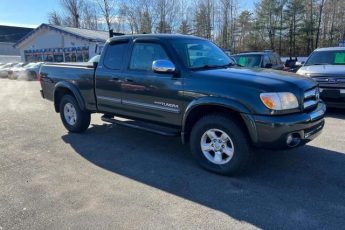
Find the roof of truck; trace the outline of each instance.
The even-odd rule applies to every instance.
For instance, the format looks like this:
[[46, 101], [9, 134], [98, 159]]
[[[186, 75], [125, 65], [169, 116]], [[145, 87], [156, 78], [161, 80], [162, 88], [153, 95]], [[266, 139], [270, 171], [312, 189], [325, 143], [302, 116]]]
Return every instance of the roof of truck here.
[[345, 47], [327, 47], [323, 48], [319, 48], [315, 50], [316, 52], [323, 51], [332, 51], [343, 50], [341, 51], [345, 50]]
[[133, 39], [131, 40], [138, 38], [158, 39], [179, 39], [183, 38], [188, 39], [204, 39], [202, 38], [190, 35], [174, 34], [135, 34], [131, 35], [122, 35], [113, 37], [107, 40], [109, 41], [113, 41], [125, 39]]

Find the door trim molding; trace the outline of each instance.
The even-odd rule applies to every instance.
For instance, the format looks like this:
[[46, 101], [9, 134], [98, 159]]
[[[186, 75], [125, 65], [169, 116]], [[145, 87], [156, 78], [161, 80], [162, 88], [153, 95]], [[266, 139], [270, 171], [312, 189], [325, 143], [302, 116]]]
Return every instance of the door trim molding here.
[[178, 108], [172, 108], [161, 105], [158, 105], [140, 102], [129, 100], [121, 100], [120, 98], [101, 96], [97, 96], [98, 101], [99, 100], [106, 101], [118, 104], [122, 104], [130, 106], [145, 108], [153, 110], [163, 111], [166, 112], [178, 114], [180, 113], [180, 109]]
[[180, 113], [180, 109], [178, 108], [172, 108], [159, 105], [157, 105], [146, 103], [139, 102], [128, 100], [122, 100], [122, 103], [126, 105], [140, 107], [149, 109], [162, 111], [166, 112], [175, 113], [177, 114]]
[[121, 104], [121, 99], [119, 98], [109, 97], [101, 96], [97, 96], [97, 99], [100, 100], [113, 102], [119, 104]]

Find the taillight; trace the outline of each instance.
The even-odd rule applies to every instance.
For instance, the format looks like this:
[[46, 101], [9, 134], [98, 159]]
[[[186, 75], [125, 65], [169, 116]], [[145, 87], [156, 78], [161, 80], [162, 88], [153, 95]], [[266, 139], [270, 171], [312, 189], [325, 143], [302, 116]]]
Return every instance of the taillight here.
[[39, 75], [38, 79], [40, 83], [43, 83], [43, 74], [41, 73], [39, 73]]

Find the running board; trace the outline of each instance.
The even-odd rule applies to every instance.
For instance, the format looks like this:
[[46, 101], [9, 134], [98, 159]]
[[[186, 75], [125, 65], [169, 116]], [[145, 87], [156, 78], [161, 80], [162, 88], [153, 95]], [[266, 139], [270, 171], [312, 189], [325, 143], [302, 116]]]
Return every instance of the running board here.
[[119, 117], [112, 117], [105, 115], [101, 117], [101, 121], [112, 123], [118, 125], [137, 129], [165, 136], [169, 136], [174, 137], [179, 136], [181, 135], [179, 130], [177, 129], [167, 127], [155, 124], [140, 121], [128, 119], [126, 119]]

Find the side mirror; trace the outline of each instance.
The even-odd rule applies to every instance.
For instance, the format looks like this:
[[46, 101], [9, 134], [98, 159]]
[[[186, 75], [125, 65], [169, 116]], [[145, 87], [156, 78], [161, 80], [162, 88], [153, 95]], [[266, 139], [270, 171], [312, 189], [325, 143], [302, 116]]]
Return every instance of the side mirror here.
[[272, 68], [274, 66], [270, 63], [269, 63], [265, 65], [265, 68]]
[[176, 67], [175, 66], [171, 61], [167, 60], [155, 60], [157, 61], [153, 61], [152, 66], [152, 70], [157, 73], [174, 73], [176, 71]]
[[93, 62], [93, 67], [96, 69], [98, 65], [98, 62]]

